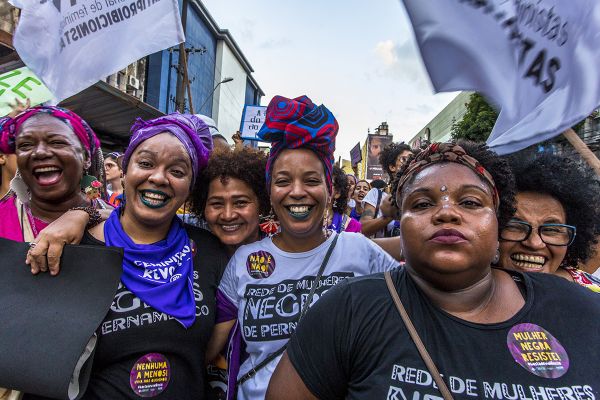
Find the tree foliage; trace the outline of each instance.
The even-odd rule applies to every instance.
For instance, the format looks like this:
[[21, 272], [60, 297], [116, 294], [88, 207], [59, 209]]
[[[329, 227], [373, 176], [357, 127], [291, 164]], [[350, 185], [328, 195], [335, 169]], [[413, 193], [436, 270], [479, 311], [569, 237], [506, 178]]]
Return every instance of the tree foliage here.
[[467, 110], [462, 119], [453, 123], [451, 130], [452, 140], [465, 139], [478, 142], [485, 142], [490, 134], [496, 121], [498, 114], [494, 108], [487, 102], [483, 96], [478, 93], [473, 93], [469, 98], [469, 102], [467, 105]]

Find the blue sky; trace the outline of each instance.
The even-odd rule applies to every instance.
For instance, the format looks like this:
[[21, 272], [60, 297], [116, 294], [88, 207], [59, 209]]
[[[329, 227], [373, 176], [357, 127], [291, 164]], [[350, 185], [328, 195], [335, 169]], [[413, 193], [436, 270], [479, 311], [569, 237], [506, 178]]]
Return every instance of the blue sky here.
[[399, 0], [329, 0], [283, 1], [251, 0], [202, 0], [220, 27], [230, 31], [255, 70], [255, 77], [266, 94], [262, 101], [265, 106], [274, 95], [294, 97], [306, 94], [317, 104], [325, 104], [335, 115], [340, 125], [337, 141], [336, 160], [339, 155], [349, 160], [349, 151], [358, 142], [364, 142], [369, 127], [372, 131], [383, 121], [387, 121], [395, 141], [408, 140], [429, 122], [457, 94], [447, 93], [434, 95], [432, 88], [420, 58], [406, 12]]

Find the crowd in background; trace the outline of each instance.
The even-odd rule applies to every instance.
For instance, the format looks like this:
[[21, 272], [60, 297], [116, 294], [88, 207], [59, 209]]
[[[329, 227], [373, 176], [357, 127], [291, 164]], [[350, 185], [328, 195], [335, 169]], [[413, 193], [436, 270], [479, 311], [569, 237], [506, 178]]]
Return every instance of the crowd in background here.
[[[174, 113], [150, 121], [136, 120], [128, 148], [104, 155], [93, 129], [75, 113], [58, 107], [27, 107], [0, 121], [0, 238], [31, 243], [26, 261], [33, 274], [48, 271], [60, 279], [60, 257], [65, 243], [123, 247], [123, 273], [117, 296], [127, 292], [168, 318], [152, 324], [127, 327], [119, 332], [100, 332], [92, 374], [83, 399], [140, 398], [128, 379], [133, 366], [143, 354], [161, 353], [169, 362], [172, 379], [155, 396], [167, 399], [229, 398], [247, 399], [382, 398], [395, 387], [418, 389], [392, 372], [400, 365], [434, 373], [425, 365], [385, 286], [384, 275], [395, 288], [443, 377], [461, 377], [546, 389], [574, 399], [600, 396], [600, 376], [593, 364], [600, 354], [597, 334], [600, 322], [600, 280], [593, 275], [600, 265], [597, 249], [600, 232], [600, 180], [585, 164], [560, 156], [519, 154], [501, 158], [482, 144], [467, 142], [435, 144], [416, 150], [404, 143], [391, 143], [378, 156], [388, 179], [364, 181], [334, 165], [333, 156], [339, 128], [333, 112], [303, 96], [292, 100], [277, 95], [269, 104], [259, 139], [272, 144], [269, 154], [244, 146], [238, 134], [231, 145], [209, 117]], [[536, 369], [534, 361], [518, 360], [507, 346], [507, 334], [517, 332], [545, 332], [547, 353], [566, 360]], [[178, 266], [169, 276], [147, 279], [148, 265], [157, 265], [177, 254]], [[438, 386], [428, 383], [421, 393], [439, 395]], [[458, 399], [465, 395], [446, 379], [451, 391]], [[138, 316], [144, 309], [132, 309], [125, 317]], [[111, 309], [104, 320], [114, 320], [118, 315]], [[578, 387], [589, 397], [574, 397]], [[532, 394], [511, 389], [520, 397]], [[23, 398], [42, 399], [27, 392]]]

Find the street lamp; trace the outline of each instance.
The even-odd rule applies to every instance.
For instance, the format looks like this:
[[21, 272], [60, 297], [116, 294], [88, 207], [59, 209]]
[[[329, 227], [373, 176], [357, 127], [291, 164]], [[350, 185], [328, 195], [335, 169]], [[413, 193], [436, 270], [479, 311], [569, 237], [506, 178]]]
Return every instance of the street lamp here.
[[206, 99], [200, 107], [199, 110], [200, 113], [201, 111], [208, 101], [213, 97], [214, 93], [219, 86], [221, 84], [230, 82], [234, 80], [234, 78], [230, 77], [226, 77], [216, 85], [211, 93]]

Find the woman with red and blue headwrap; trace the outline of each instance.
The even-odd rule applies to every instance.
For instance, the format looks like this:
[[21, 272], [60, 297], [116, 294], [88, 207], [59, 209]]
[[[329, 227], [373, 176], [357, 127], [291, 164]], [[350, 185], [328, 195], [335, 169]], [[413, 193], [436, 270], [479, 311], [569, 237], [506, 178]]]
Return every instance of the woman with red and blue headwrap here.
[[121, 280], [112, 305], [97, 332], [98, 338], [91, 378], [83, 399], [137, 399], [141, 397], [154, 397], [158, 399], [204, 399], [206, 390], [204, 354], [214, 324], [216, 289], [227, 260], [226, 252], [219, 240], [207, 231], [185, 225], [175, 214], [193, 190], [200, 190], [200, 174], [207, 164], [212, 148], [212, 141], [208, 126], [194, 115], [172, 114], [149, 121], [138, 120], [132, 128], [130, 143], [123, 156], [124, 200], [108, 219], [85, 233], [81, 244], [122, 247], [124, 251]]
[[[31, 241], [50, 223], [72, 208], [105, 208], [105, 204], [89, 193], [100, 193], [102, 187], [96, 184], [103, 180], [102, 158], [99, 141], [90, 126], [80, 117], [72, 111], [58, 107], [39, 106], [27, 109], [16, 116], [3, 121], [0, 131], [0, 152], [7, 154], [16, 154], [18, 169], [17, 175], [11, 183], [11, 193], [0, 201], [0, 217], [3, 222], [0, 226], [0, 237], [18, 241]], [[87, 195], [83, 190], [96, 181], [95, 187], [90, 187]]]
[[209, 359], [225, 346], [228, 335], [232, 337], [229, 348], [229, 399], [237, 393], [237, 399], [263, 399], [272, 373], [307, 304], [311, 304], [336, 283], [348, 278], [393, 268], [399, 264], [359, 233], [336, 233], [323, 226], [327, 220], [326, 210], [332, 195], [332, 167], [338, 124], [333, 115], [324, 105], [316, 106], [306, 95], [292, 100], [276, 95], [267, 108], [265, 123], [258, 134], [261, 139], [272, 143], [266, 170], [266, 179], [273, 211], [280, 223], [281, 229], [274, 236], [240, 247], [229, 262], [217, 292], [217, 324], [208, 352]]

